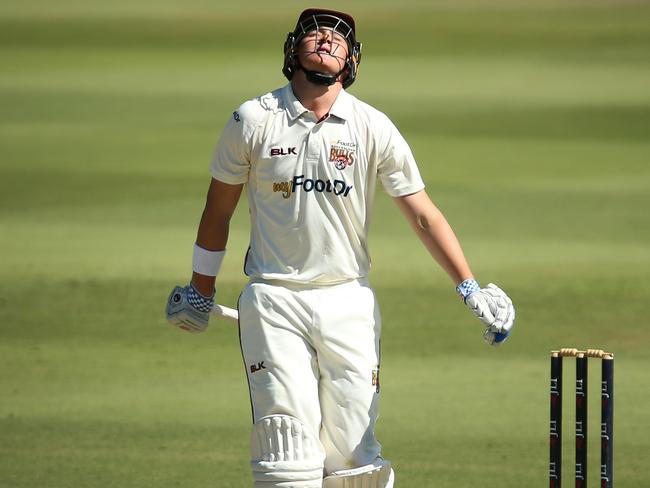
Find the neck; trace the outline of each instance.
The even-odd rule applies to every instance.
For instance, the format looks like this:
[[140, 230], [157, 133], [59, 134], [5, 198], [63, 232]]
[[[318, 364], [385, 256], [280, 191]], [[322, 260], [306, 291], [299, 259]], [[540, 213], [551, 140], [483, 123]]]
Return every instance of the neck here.
[[342, 84], [338, 81], [330, 86], [319, 85], [308, 81], [303, 70], [298, 70], [294, 75], [291, 81], [291, 85], [295, 96], [305, 108], [315, 113], [316, 117], [320, 119], [326, 115], [335, 101], [342, 88]]

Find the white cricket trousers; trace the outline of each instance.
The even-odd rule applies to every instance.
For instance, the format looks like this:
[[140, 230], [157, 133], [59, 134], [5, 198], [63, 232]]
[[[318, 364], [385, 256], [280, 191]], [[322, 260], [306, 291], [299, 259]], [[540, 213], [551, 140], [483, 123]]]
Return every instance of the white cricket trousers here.
[[374, 429], [378, 415], [379, 391], [380, 336], [381, 322], [376, 297], [366, 280], [356, 280], [337, 285], [317, 287], [254, 279], [244, 289], [239, 301], [240, 339], [249, 385], [254, 425], [265, 417], [280, 415], [294, 417], [318, 437], [316, 442], [323, 455], [325, 474], [370, 464], [380, 455], [380, 445], [375, 438]]

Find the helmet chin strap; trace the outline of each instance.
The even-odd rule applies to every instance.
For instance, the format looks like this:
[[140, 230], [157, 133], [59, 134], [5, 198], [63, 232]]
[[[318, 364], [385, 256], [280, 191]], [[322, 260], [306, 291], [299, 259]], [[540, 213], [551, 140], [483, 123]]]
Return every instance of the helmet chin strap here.
[[339, 77], [345, 70], [345, 68], [335, 74], [314, 71], [305, 69], [299, 62], [298, 64], [298, 68], [305, 72], [307, 80], [315, 84], [326, 86], [330, 86], [336, 83]]
[[305, 72], [307, 80], [315, 84], [327, 86], [332, 86], [336, 81], [339, 75], [333, 75], [328, 73], [316, 72], [318, 71], [305, 70], [303, 67], [303, 71]]

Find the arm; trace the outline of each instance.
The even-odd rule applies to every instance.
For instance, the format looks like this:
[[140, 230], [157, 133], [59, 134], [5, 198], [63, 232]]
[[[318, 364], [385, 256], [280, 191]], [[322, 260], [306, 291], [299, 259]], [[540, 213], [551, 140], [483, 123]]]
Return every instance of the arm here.
[[431, 255], [457, 285], [465, 280], [473, 277], [472, 273], [463, 253], [462, 249], [452, 229], [444, 216], [431, 200], [425, 190], [413, 194], [394, 198], [397, 205]]
[[[205, 206], [198, 229], [196, 243], [204, 249], [212, 251], [221, 251], [225, 250], [228, 238], [230, 220], [234, 212], [242, 192], [243, 184], [233, 185], [227, 184], [213, 178], [208, 191]], [[214, 290], [215, 276], [208, 276], [193, 272], [191, 282], [200, 293], [206, 296], [210, 296]]]
[[[168, 299], [166, 311], [168, 321], [173, 325], [190, 332], [201, 332], [205, 330], [208, 324], [210, 312], [213, 308], [215, 291], [214, 285], [223, 254], [209, 251], [224, 251], [228, 240], [229, 224], [241, 194], [243, 184], [230, 185], [213, 179], [210, 185], [205, 206], [198, 231], [195, 252], [200, 251], [201, 255], [206, 256], [208, 263], [199, 264], [200, 271], [207, 270], [215, 275], [201, 274], [194, 271], [191, 284], [185, 287], [176, 286], [172, 291]], [[197, 264], [193, 258], [193, 266], [195, 270]]]
[[208, 192], [193, 251], [192, 262], [193, 275], [190, 284], [184, 287], [176, 286], [168, 299], [167, 318], [171, 324], [192, 332], [201, 332], [207, 327], [210, 312], [214, 309], [215, 283], [225, 252], [229, 230], [229, 224], [241, 194], [243, 185], [248, 179], [250, 168], [250, 158], [251, 138], [257, 125], [256, 110], [256, 102], [252, 101], [244, 104], [234, 112], [222, 133], [214, 153], [210, 167], [210, 171], [213, 177]]
[[431, 201], [426, 192], [423, 190], [413, 194], [395, 198], [395, 202], [429, 252], [455, 283], [457, 290], [475, 316], [481, 320], [486, 327], [483, 338], [491, 345], [497, 345], [506, 340], [514, 323], [515, 313], [511, 300], [501, 289], [490, 283], [482, 290], [474, 279], [457, 238], [444, 216]]

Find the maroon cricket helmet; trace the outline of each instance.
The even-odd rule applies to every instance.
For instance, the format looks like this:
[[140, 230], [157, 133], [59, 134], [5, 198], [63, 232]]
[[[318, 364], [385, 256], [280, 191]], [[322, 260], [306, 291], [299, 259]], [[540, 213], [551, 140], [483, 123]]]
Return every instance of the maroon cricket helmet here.
[[[331, 85], [342, 75], [342, 83], [344, 88], [348, 87], [355, 81], [360, 61], [362, 44], [356, 41], [356, 32], [355, 22], [352, 16], [346, 13], [327, 9], [310, 8], [303, 11], [300, 15], [295, 28], [293, 32], [288, 32], [284, 47], [284, 59], [283, 72], [287, 79], [291, 80], [295, 72], [299, 69], [303, 69], [310, 81], [325, 85]], [[330, 28], [347, 40], [348, 54], [345, 60], [345, 67], [335, 75], [304, 70], [297, 59], [297, 47], [302, 38], [310, 32], [323, 28]]]

